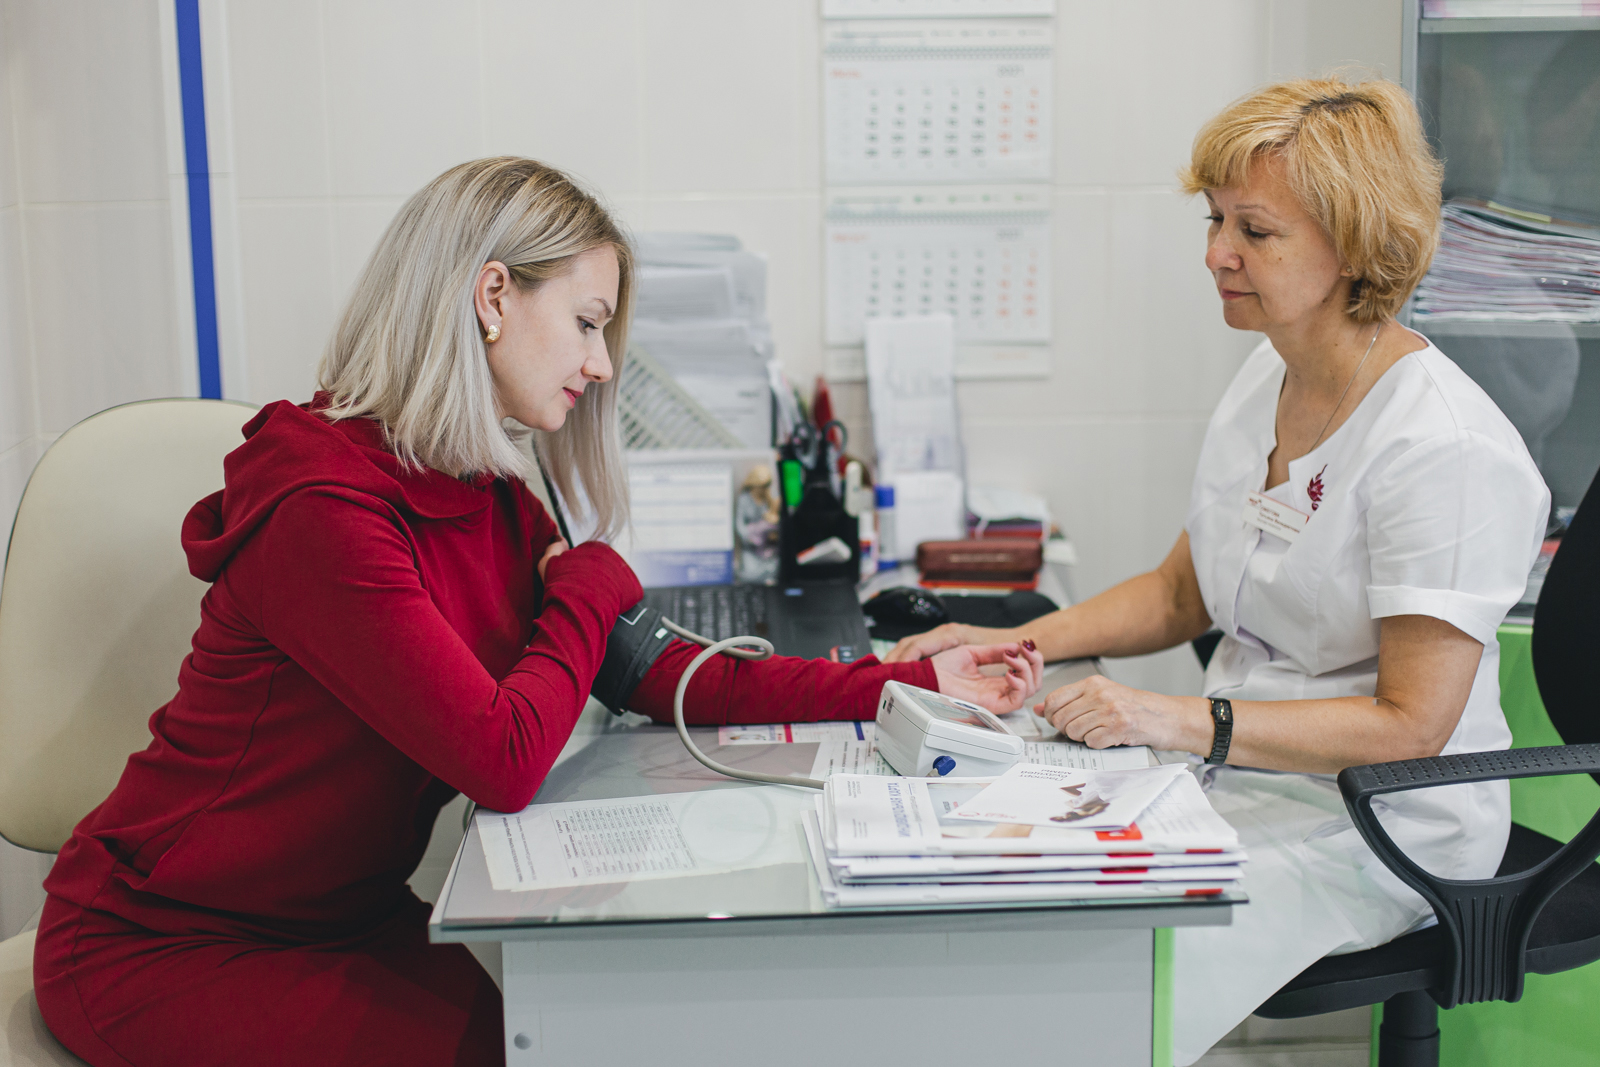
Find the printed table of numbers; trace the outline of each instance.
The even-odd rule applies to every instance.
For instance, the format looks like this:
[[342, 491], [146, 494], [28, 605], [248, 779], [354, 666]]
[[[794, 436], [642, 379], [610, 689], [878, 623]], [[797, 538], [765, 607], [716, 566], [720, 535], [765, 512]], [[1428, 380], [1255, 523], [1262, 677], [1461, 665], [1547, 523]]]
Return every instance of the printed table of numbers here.
[[[984, 191], [947, 190], [872, 197], [880, 210], [864, 213], [858, 207], [870, 197], [835, 197], [827, 225], [827, 344], [836, 345], [862, 344], [865, 319], [881, 316], [949, 314], [956, 320], [956, 338], [961, 344], [1043, 342], [1049, 340], [1050, 242], [1048, 216], [1041, 210], [1026, 210], [1043, 204], [1042, 191], [1022, 190], [1009, 197]], [[968, 203], [940, 204], [938, 200], [956, 200]]]
[[824, 50], [827, 176], [830, 183], [1045, 180], [1050, 174], [1051, 32], [1047, 21], [968, 22], [840, 23], [830, 27]]

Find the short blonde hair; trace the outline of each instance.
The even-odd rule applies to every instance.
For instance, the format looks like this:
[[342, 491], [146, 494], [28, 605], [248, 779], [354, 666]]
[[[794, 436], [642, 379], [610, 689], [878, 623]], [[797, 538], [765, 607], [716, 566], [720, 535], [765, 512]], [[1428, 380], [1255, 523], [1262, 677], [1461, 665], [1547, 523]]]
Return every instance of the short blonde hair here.
[[1206, 124], [1195, 137], [1190, 164], [1178, 174], [1184, 190], [1192, 195], [1207, 189], [1245, 186], [1254, 163], [1273, 156], [1284, 163], [1286, 179], [1307, 212], [1321, 225], [1356, 278], [1347, 312], [1358, 323], [1374, 323], [1392, 318], [1427, 271], [1439, 239], [1442, 166], [1427, 143], [1414, 101], [1400, 86], [1383, 79], [1354, 84], [1334, 78], [1291, 80], [1264, 88], [1239, 99]]
[[627, 484], [616, 420], [617, 385], [622, 371], [632, 299], [633, 261], [629, 240], [599, 202], [562, 172], [530, 159], [500, 156], [454, 166], [409, 199], [389, 225], [358, 279], [319, 367], [319, 385], [332, 396], [328, 418], [373, 417], [383, 425], [390, 446], [405, 464], [422, 464], [462, 479], [485, 472], [502, 477], [537, 477], [499, 417], [496, 392], [474, 303], [474, 288], [485, 263], [504, 262], [518, 286], [528, 291], [570, 270], [574, 256], [601, 246], [615, 249], [621, 273], [615, 314], [603, 329], [614, 377], [587, 389], [559, 432], [534, 435], [534, 453], [565, 501], [588, 500], [599, 537], [614, 534], [627, 519]]

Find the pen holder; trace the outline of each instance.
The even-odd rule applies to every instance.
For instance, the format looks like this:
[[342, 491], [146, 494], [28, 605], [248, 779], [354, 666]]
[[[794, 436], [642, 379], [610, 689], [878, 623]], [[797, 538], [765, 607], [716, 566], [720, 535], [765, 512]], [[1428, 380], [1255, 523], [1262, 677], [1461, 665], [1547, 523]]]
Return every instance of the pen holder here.
[[[859, 519], [847, 512], [833, 494], [822, 488], [812, 488], [795, 508], [784, 507], [779, 521], [779, 582], [786, 585], [801, 581], [822, 581], [846, 579], [855, 584], [860, 577]], [[830, 537], [837, 537], [850, 549], [850, 558], [844, 562], [800, 564], [797, 555]]]

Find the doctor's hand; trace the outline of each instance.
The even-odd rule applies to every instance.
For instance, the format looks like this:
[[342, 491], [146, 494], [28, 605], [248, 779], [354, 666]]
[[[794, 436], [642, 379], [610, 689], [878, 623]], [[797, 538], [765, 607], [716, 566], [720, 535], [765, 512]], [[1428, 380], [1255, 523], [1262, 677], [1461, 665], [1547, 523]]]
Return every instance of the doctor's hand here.
[[1070, 739], [1097, 749], [1120, 745], [1148, 745], [1156, 749], [1197, 751], [1196, 744], [1203, 744], [1209, 752], [1212, 728], [1208, 704], [1203, 698], [1171, 696], [1133, 689], [1096, 674], [1053, 691], [1033, 709]]
[[[1021, 708], [1029, 695], [1037, 691], [1042, 682], [1044, 660], [1036, 650], [1017, 644], [983, 646], [965, 645], [931, 655], [940, 692], [977, 705], [997, 714], [1005, 714]], [[1004, 674], [986, 675], [979, 668], [990, 664], [1003, 664], [1008, 669]]]
[[978, 627], [956, 623], [947, 623], [925, 632], [900, 640], [890, 652], [881, 659], [884, 663], [909, 662], [932, 657], [943, 651], [965, 645], [997, 644], [1011, 640], [1011, 634], [1006, 630]]

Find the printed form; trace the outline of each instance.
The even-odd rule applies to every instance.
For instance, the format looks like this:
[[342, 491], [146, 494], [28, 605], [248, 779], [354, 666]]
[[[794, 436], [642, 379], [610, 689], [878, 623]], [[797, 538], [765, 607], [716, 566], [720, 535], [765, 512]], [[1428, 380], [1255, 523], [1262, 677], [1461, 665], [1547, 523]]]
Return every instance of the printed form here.
[[[1096, 750], [1078, 742], [1059, 740], [1055, 741], [1026, 741], [1022, 762], [1057, 768], [1102, 771], [1146, 768], [1153, 762], [1150, 748], [1143, 746], [1120, 747]], [[809, 776], [820, 781], [835, 773], [891, 775], [898, 774], [877, 752], [874, 735], [866, 739], [842, 738], [822, 739]]]
[[522, 891], [720, 873], [793, 860], [782, 854], [791, 835], [774, 833], [775, 826], [792, 825], [792, 815], [784, 817], [778, 786], [732, 791], [710, 791], [603, 800], [533, 805], [516, 814], [478, 810], [475, 817], [493, 887], [502, 891]]

